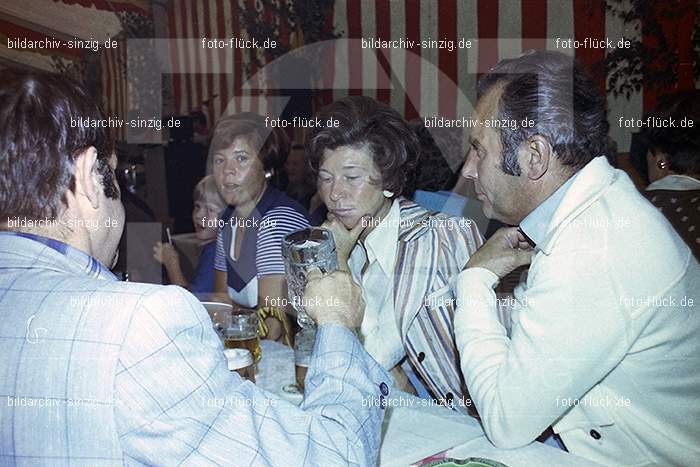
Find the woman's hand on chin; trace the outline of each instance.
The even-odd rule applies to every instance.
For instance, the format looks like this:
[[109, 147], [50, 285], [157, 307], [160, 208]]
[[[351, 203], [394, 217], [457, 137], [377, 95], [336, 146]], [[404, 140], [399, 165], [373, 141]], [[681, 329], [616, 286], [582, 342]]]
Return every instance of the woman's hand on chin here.
[[332, 232], [337, 252], [339, 270], [348, 271], [348, 259], [362, 232], [365, 228], [361, 220], [350, 230], [330, 212], [326, 221], [320, 226]]

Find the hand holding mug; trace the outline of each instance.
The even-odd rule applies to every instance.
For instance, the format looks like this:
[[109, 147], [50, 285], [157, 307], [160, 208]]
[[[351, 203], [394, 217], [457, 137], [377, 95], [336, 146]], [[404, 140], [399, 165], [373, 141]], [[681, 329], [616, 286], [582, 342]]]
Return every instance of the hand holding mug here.
[[350, 273], [343, 271], [336, 271], [323, 275], [318, 269], [314, 268], [308, 272], [304, 298], [304, 305], [307, 313], [319, 326], [325, 323], [336, 323], [352, 329], [359, 328], [363, 318], [365, 305], [362, 296], [362, 290], [354, 281]]

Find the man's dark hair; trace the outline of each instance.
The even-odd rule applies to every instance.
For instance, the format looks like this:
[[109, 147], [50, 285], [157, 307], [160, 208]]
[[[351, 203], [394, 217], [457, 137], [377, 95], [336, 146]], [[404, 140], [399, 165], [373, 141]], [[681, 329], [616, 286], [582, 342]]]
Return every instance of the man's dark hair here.
[[416, 135], [397, 111], [387, 105], [365, 96], [350, 96], [331, 103], [319, 112], [318, 117], [324, 123], [332, 119], [339, 122], [338, 127], [332, 126], [315, 128], [307, 133], [305, 146], [308, 161], [314, 173], [318, 173], [322, 157], [325, 149], [333, 150], [345, 146], [357, 148], [367, 145], [374, 162], [380, 171], [382, 188], [393, 192], [395, 196], [403, 194], [408, 186], [412, 185], [412, 180], [419, 147]]
[[[662, 97], [655, 108], [646, 117], [655, 117], [659, 119], [674, 119], [676, 127], [666, 127], [655, 125], [645, 126], [641, 133], [646, 148], [654, 153], [660, 152], [668, 155], [669, 169], [678, 174], [696, 175], [700, 174], [700, 90], [688, 90], [671, 93]], [[680, 127], [683, 119], [693, 122], [692, 127]]]
[[250, 138], [250, 142], [258, 152], [258, 156], [265, 170], [281, 168], [290, 153], [290, 139], [284, 130], [277, 128], [268, 128], [264, 118], [257, 114], [250, 112], [245, 112], [222, 118], [217, 122], [209, 149], [210, 159], [214, 153], [229, 148], [237, 137]]
[[77, 156], [92, 145], [97, 149], [98, 171], [101, 176], [105, 195], [115, 200], [119, 195], [114, 182], [114, 174], [109, 165], [113, 147], [108, 128], [81, 125], [88, 119], [98, 121], [104, 118], [99, 108], [78, 83], [56, 74], [40, 73], [12, 73], [11, 77], [0, 86], [0, 221], [10, 217], [18, 216], [33, 219], [56, 218], [66, 202], [67, 190], [75, 191], [74, 163]]
[[[517, 122], [515, 128], [508, 126], [501, 127], [500, 134], [503, 151], [502, 171], [512, 175], [520, 175], [520, 168], [517, 159], [517, 153], [521, 144], [531, 136], [539, 134], [548, 140], [561, 164], [576, 172], [594, 158], [603, 155], [610, 159], [608, 139], [609, 125], [606, 118], [605, 98], [577, 61], [561, 53], [549, 51], [530, 51], [517, 58], [501, 61], [479, 80], [478, 93], [482, 97], [493, 85], [502, 84], [503, 90], [498, 107], [497, 119]], [[531, 126], [520, 125], [526, 118], [535, 123]]]

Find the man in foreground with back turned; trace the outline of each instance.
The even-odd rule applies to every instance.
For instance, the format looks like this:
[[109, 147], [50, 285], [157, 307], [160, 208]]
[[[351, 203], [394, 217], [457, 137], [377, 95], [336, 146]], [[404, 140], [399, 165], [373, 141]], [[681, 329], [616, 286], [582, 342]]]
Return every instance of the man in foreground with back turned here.
[[375, 465], [384, 410], [363, 401], [388, 397], [388, 376], [364, 350], [351, 330], [361, 323], [364, 308], [360, 291], [348, 274], [338, 272], [309, 281], [307, 296], [324, 304], [331, 295], [337, 306], [308, 309], [320, 327], [306, 381], [305, 399], [301, 409], [264, 391], [228, 370], [220, 341], [204, 308], [191, 294], [179, 287], [120, 282], [109, 272], [123, 228], [124, 214], [114, 173], [116, 161], [104, 128], [70, 127], [70, 118], [103, 118], [80, 86], [56, 75], [15, 76], [0, 87], [0, 230], [0, 398], [0, 464], [105, 465]]
[[[597, 88], [567, 56], [552, 52], [538, 52], [501, 62], [480, 80], [475, 117], [483, 123], [495, 118], [527, 123], [516, 128], [496, 129], [484, 123], [473, 130], [468, 158], [461, 173], [472, 179], [486, 215], [516, 227], [501, 229], [471, 257], [464, 271], [455, 279], [458, 307], [455, 317], [455, 334], [465, 380], [488, 437], [497, 447], [514, 448], [530, 443], [551, 425], [570, 452], [607, 465], [698, 465], [700, 458], [700, 269], [689, 249], [663, 216], [640, 194], [625, 173], [610, 166], [607, 156], [605, 106]], [[509, 271], [531, 262], [527, 279], [516, 288], [511, 335], [497, 318], [498, 302], [492, 289]]]

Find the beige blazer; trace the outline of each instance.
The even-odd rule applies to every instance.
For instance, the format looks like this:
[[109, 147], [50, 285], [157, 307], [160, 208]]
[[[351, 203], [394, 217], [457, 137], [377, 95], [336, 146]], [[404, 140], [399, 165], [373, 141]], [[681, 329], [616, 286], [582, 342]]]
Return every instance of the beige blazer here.
[[465, 378], [489, 439], [499, 447], [514, 448], [533, 441], [550, 424], [571, 452], [603, 464], [619, 466], [700, 465], [700, 266], [668, 221], [640, 194], [625, 173], [610, 166], [604, 157], [598, 157], [581, 169], [551, 220], [545, 240], [538, 247], [525, 282], [515, 288], [516, 310], [510, 338], [496, 317], [493, 287], [498, 278], [483, 268], [466, 269], [457, 279], [459, 303], [471, 303], [458, 308], [455, 319], [455, 331]]

